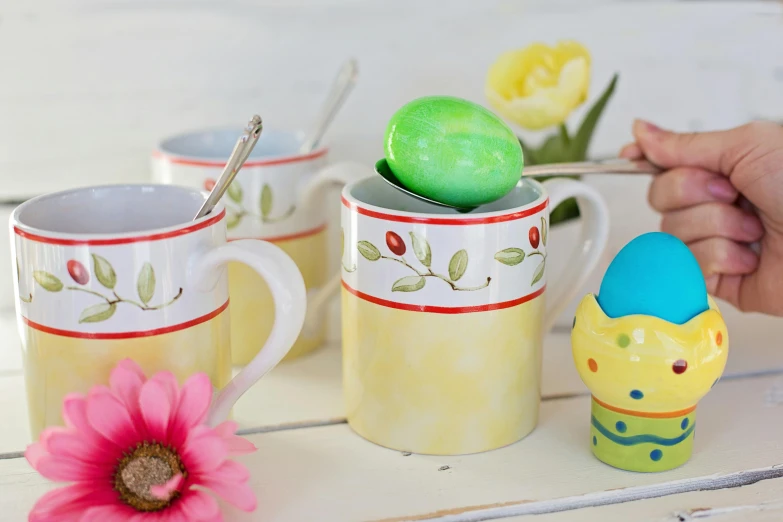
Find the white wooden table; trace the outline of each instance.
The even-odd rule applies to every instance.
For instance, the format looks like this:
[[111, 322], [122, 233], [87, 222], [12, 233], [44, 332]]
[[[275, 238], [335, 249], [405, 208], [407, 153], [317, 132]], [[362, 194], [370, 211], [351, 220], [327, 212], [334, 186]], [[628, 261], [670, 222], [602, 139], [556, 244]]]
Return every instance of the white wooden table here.
[[[252, 484], [259, 499], [259, 510], [249, 515], [227, 509], [230, 521], [405, 521], [412, 520], [471, 521], [499, 519], [524, 520], [536, 515], [541, 522], [612, 521], [681, 521], [705, 518], [719, 522], [781, 520], [783, 513], [783, 355], [778, 338], [783, 332], [783, 320], [757, 316], [744, 316], [723, 305], [731, 337], [731, 353], [725, 377], [699, 405], [699, 429], [692, 460], [679, 469], [659, 474], [639, 474], [616, 470], [597, 461], [589, 451], [589, 398], [572, 365], [568, 332], [555, 332], [546, 337], [542, 410], [539, 427], [526, 439], [506, 448], [477, 455], [454, 457], [411, 456], [376, 446], [355, 434], [344, 421], [340, 383], [340, 345], [328, 344], [314, 355], [280, 366], [244, 396], [235, 411], [244, 433], [260, 450], [241, 460], [252, 472]], [[17, 342], [7, 342], [0, 352], [0, 407], [4, 421], [0, 434], [0, 512], [3, 520], [23, 520], [37, 498], [53, 486], [32, 470], [20, 454], [28, 440], [22, 375]], [[4, 339], [15, 339], [13, 316], [0, 316], [0, 333]]]

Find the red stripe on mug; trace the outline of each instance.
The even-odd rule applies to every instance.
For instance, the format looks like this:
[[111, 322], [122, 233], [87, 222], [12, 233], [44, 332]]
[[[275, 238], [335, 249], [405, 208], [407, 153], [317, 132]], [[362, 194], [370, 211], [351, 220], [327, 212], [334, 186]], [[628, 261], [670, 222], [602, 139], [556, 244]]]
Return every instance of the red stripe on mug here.
[[230, 238], [229, 241], [234, 241], [244, 239], [258, 239], [269, 242], [280, 242], [288, 240], [297, 239], [315, 235], [323, 231], [327, 228], [327, 224], [325, 223], [315, 228], [299, 232], [286, 235], [267, 237]]
[[533, 215], [540, 212], [545, 209], [549, 202], [548, 198], [544, 201], [536, 206], [509, 214], [491, 216], [485, 217], [463, 218], [442, 218], [420, 217], [405, 215], [388, 214], [365, 208], [347, 201], [344, 196], [341, 196], [343, 205], [353, 211], [366, 216], [389, 221], [409, 223], [417, 223], [439, 225], [472, 225], [498, 223], [516, 220]]
[[101, 333], [80, 332], [60, 329], [49, 327], [32, 321], [25, 317], [22, 317], [24, 323], [34, 329], [42, 332], [65, 337], [102, 340], [114, 340], [146, 337], [175, 332], [206, 322], [222, 313], [229, 306], [229, 300], [228, 300], [217, 309], [205, 315], [180, 324], [144, 331]]
[[206, 228], [218, 222], [225, 217], [226, 212], [225, 209], [211, 218], [196, 224], [183, 228], [161, 233], [138, 236], [134, 236], [102, 239], [71, 239], [48, 237], [27, 232], [15, 226], [14, 229], [15, 234], [26, 239], [47, 244], [72, 246], [77, 245], [116, 245], [167, 239], [184, 235]]
[[[264, 160], [246, 161], [243, 168], [269, 166], [297, 163], [319, 158], [327, 154], [328, 149], [324, 148], [307, 154], [266, 159]], [[152, 157], [161, 158], [173, 164], [191, 166], [214, 167], [221, 168], [225, 167], [226, 162], [222, 160], [217, 161], [213, 160], [201, 160], [189, 159], [168, 155], [159, 151], [155, 151]]]
[[387, 300], [369, 295], [352, 288], [344, 280], [342, 283], [343, 287], [349, 292], [357, 297], [366, 301], [386, 307], [402, 310], [418, 312], [425, 312], [443, 314], [458, 314], [489, 311], [509, 308], [529, 301], [541, 295], [546, 290], [544, 286], [532, 293], [516, 299], [508, 301], [483, 305], [460, 307], [444, 307], [438, 306], [406, 304]]

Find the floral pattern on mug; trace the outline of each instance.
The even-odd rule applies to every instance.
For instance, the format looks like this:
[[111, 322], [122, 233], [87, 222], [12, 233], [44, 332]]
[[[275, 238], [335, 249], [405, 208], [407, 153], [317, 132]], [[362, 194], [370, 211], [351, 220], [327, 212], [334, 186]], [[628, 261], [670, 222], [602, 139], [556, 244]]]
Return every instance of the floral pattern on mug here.
[[[79, 260], [71, 259], [65, 264], [69, 276], [76, 285], [66, 285], [58, 276], [43, 270], [33, 270], [32, 275], [36, 283], [46, 291], [54, 293], [64, 291], [78, 291], [93, 295], [102, 300], [95, 304], [87, 307], [80, 312], [78, 323], [92, 323], [105, 321], [109, 319], [115, 314], [118, 304], [125, 303], [136, 307], [143, 311], [159, 310], [171, 305], [181, 297], [183, 292], [182, 287], [173, 298], [166, 302], [155, 305], [150, 304], [154, 297], [156, 285], [156, 278], [154, 269], [151, 263], [147, 262], [143, 264], [137, 278], [136, 287], [138, 296], [138, 300], [120, 296], [115, 289], [117, 282], [117, 274], [111, 263], [105, 258], [96, 254], [91, 254], [94, 279], [106, 290], [97, 291], [85, 287], [91, 279], [91, 274]], [[32, 302], [32, 292], [29, 298], [26, 302]]]
[[[244, 190], [236, 178], [229, 186], [227, 190], [228, 200], [226, 201], [227, 213], [227, 228], [231, 229], [237, 227], [245, 217], [251, 217], [256, 219], [262, 223], [274, 223], [286, 220], [296, 211], [296, 204], [291, 204], [289, 208], [281, 215], [273, 218], [271, 215], [273, 209], [274, 197], [272, 189], [270, 185], [266, 183], [263, 184], [260, 192], [256, 198], [258, 212], [255, 212], [245, 207], [243, 203], [244, 197]], [[204, 181], [204, 188], [210, 192], [215, 185], [215, 180], [209, 178]]]
[[415, 257], [424, 268], [419, 269], [410, 264], [404, 257], [407, 247], [401, 236], [392, 231], [387, 231], [385, 235], [386, 246], [394, 256], [384, 255], [372, 242], [363, 240], [357, 243], [357, 249], [362, 256], [369, 261], [374, 262], [382, 259], [394, 261], [403, 265], [413, 271], [415, 275], [402, 277], [394, 282], [391, 288], [391, 292], [415, 292], [424, 288], [428, 277], [440, 279], [446, 283], [455, 291], [474, 291], [486, 288], [491, 282], [491, 277], [487, 277], [485, 283], [475, 287], [463, 287], [457, 284], [467, 270], [469, 258], [467, 250], [463, 249], [458, 250], [451, 256], [448, 266], [448, 274], [444, 275], [434, 272], [431, 267], [432, 261], [432, 250], [430, 245], [424, 237], [418, 235], [413, 232], [409, 232], [413, 252]]
[[538, 249], [539, 245], [546, 247], [548, 232], [548, 227], [546, 219], [542, 215], [540, 228], [535, 226], [530, 228], [528, 234], [528, 240], [531, 246], [534, 250], [526, 254], [524, 250], [520, 248], [514, 247], [507, 248], [497, 252], [493, 257], [499, 262], [508, 266], [515, 266], [521, 263], [527, 258], [538, 256], [542, 258], [539, 264], [534, 271], [531, 283], [532, 286], [539, 282], [544, 276], [547, 257], [547, 253], [545, 249]]

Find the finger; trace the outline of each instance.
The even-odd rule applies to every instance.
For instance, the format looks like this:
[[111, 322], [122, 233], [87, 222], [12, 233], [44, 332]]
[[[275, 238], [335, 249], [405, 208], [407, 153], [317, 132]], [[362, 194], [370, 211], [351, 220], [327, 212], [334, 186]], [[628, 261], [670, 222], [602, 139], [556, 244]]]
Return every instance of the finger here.
[[670, 212], [664, 214], [661, 225], [661, 231], [674, 235], [686, 243], [691, 243], [713, 237], [720, 237], [741, 242], [751, 242], [758, 241], [763, 236], [764, 230], [761, 222], [757, 216], [727, 203], [706, 203], [689, 208]]
[[619, 158], [635, 160], [641, 159], [644, 157], [643, 153], [641, 149], [637, 143], [633, 142], [626, 145], [622, 148], [618, 156]]
[[633, 126], [633, 133], [646, 158], [660, 167], [669, 168], [680, 166], [698, 167], [729, 176], [738, 163], [757, 147], [760, 142], [768, 141], [773, 134], [779, 139], [781, 129], [775, 125], [762, 122], [757, 122], [723, 131], [696, 133], [676, 133], [662, 129], [651, 123], [636, 119]]
[[688, 245], [698, 262], [705, 277], [716, 274], [727, 275], [740, 275], [752, 273], [758, 265], [758, 257], [749, 247], [725, 238], [718, 238], [714, 237], [694, 242]]
[[742, 286], [743, 278], [746, 276], [740, 275], [715, 274], [705, 278], [708, 294], [723, 300], [729, 303], [736, 308], [740, 309], [740, 290]]
[[737, 191], [725, 177], [700, 168], [690, 167], [676, 168], [654, 177], [648, 193], [648, 199], [651, 206], [659, 212], [667, 212], [709, 202], [722, 202], [731, 203], [735, 201], [738, 195]]

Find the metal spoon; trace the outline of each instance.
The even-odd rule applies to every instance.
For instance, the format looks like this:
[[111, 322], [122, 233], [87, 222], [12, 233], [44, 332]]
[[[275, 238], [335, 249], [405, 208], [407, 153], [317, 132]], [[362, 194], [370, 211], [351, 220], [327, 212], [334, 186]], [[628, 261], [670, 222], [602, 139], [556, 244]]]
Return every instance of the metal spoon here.
[[204, 203], [194, 218], [196, 220], [210, 213], [222, 197], [237, 174], [251, 153], [261, 134], [263, 127], [261, 117], [255, 114], [250, 120], [242, 135], [238, 140], [228, 160], [224, 169]]
[[[546, 164], [527, 167], [523, 169], [522, 177], [533, 177], [557, 175], [611, 174], [656, 174], [661, 172], [660, 168], [644, 160], [624, 160], [613, 159], [607, 160], [567, 163]], [[436, 201], [415, 193], [406, 188], [397, 178], [387, 164], [386, 158], [376, 162], [375, 170], [385, 181], [395, 188], [411, 196], [429, 203], [453, 209], [463, 213], [471, 211], [478, 207], [459, 207]]]
[[299, 149], [300, 154], [307, 154], [313, 151], [317, 147], [331, 122], [346, 100], [348, 95], [356, 82], [358, 74], [358, 66], [355, 60], [351, 59], [343, 65], [333, 83], [330, 91], [319, 114], [312, 132]]

